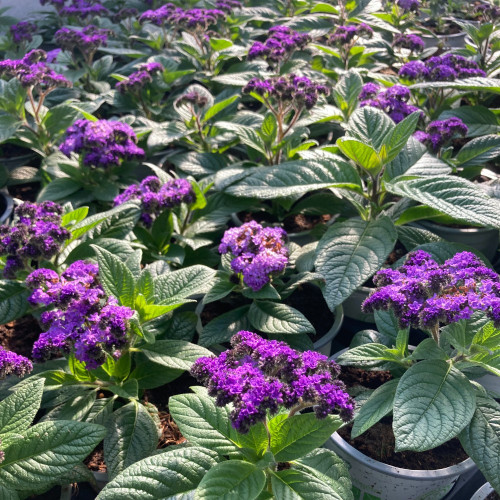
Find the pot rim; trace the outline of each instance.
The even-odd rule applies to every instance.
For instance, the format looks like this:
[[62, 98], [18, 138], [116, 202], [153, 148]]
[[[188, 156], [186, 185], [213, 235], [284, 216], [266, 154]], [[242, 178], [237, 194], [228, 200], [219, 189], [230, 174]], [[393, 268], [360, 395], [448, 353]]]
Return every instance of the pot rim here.
[[334, 337], [336, 336], [340, 329], [344, 319], [344, 314], [342, 304], [338, 304], [335, 308], [333, 312], [335, 318], [332, 326], [321, 338], [314, 342], [313, 346], [314, 350], [318, 350], [333, 340]]
[[442, 232], [453, 233], [469, 233], [473, 234], [480, 233], [494, 233], [500, 231], [496, 228], [482, 227], [467, 227], [463, 228], [459, 227], [454, 227], [438, 224], [430, 220], [424, 219], [425, 220], [416, 221], [417, 224], [421, 224], [423, 226], [427, 226], [437, 228]]
[[484, 484], [474, 493], [474, 494], [471, 498], [471, 500], [482, 500], [486, 498], [490, 493], [494, 492], [493, 488], [489, 482], [488, 482]]
[[393, 477], [432, 480], [439, 478], [443, 478], [452, 477], [472, 469], [475, 465], [471, 458], [468, 458], [462, 462], [442, 469], [426, 470], [416, 470], [397, 467], [378, 461], [367, 456], [357, 450], [348, 443], [336, 432], [329, 437], [340, 449], [350, 456], [364, 465], [376, 471]]

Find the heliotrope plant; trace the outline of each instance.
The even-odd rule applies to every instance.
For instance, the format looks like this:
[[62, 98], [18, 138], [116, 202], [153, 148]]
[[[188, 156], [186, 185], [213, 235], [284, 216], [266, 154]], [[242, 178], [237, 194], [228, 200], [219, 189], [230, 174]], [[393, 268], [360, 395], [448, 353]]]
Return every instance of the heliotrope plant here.
[[[392, 412], [396, 451], [410, 450], [423, 451], [434, 448], [458, 436], [464, 449], [495, 488], [500, 489], [499, 463], [490, 453], [492, 445], [496, 453], [499, 448], [499, 431], [497, 422], [500, 415], [500, 406], [475, 379], [480, 373], [478, 369], [500, 376], [498, 364], [500, 327], [500, 276], [473, 254], [464, 251], [440, 264], [423, 250], [409, 253], [404, 264], [400, 268], [382, 270], [373, 278], [377, 288], [363, 304], [364, 311], [385, 311], [393, 317], [399, 328], [386, 330], [385, 335], [377, 334], [370, 340], [354, 339], [354, 346], [338, 358], [339, 363], [372, 370], [389, 369], [394, 377], [373, 392], [362, 406], [354, 421], [352, 436], [360, 435], [383, 417]], [[422, 328], [430, 336], [413, 348], [408, 347], [409, 326]], [[384, 405], [384, 411], [376, 412], [380, 405]]]
[[[127, 476], [119, 475], [104, 488], [99, 498], [103, 500], [116, 499], [118, 494], [139, 488], [145, 479], [138, 471], [149, 470], [147, 465], [155, 463], [168, 470], [172, 467], [178, 470], [174, 463], [191, 459], [200, 465], [195, 476], [191, 475], [190, 487], [197, 499], [212, 496], [217, 487], [218, 494], [244, 492], [245, 497], [254, 499], [262, 495], [287, 495], [299, 493], [305, 497], [320, 489], [326, 495], [348, 500], [353, 498], [344, 464], [332, 451], [319, 448], [327, 437], [352, 416], [353, 405], [342, 384], [337, 378], [339, 371], [336, 363], [315, 352], [297, 352], [283, 342], [268, 341], [251, 332], [240, 331], [230, 339], [232, 348], [217, 356], [199, 358], [190, 372], [209, 390], [194, 387], [195, 393], [174, 396], [169, 399], [169, 410], [191, 447], [177, 449], [139, 462], [127, 470]], [[171, 492], [186, 491], [181, 479], [185, 472], [183, 468], [169, 486]], [[310, 407], [314, 408], [314, 413], [298, 413]], [[197, 425], [193, 425], [193, 418], [197, 418]], [[217, 486], [222, 479], [224, 487]]]

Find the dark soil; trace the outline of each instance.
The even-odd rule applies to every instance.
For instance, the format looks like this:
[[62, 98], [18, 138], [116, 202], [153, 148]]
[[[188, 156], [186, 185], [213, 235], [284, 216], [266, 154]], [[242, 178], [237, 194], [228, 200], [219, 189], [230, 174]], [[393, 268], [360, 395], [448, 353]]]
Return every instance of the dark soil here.
[[23, 201], [35, 202], [41, 186], [40, 183], [35, 182], [33, 183], [25, 183], [27, 184], [9, 186], [8, 189], [10, 195], [15, 198], [19, 199]]
[[[394, 248], [387, 258], [382, 268], [391, 266], [407, 253], [406, 249], [398, 239]], [[376, 288], [371, 277], [365, 282], [361, 285], [371, 288]]]
[[298, 287], [285, 301], [285, 303], [301, 312], [311, 323], [315, 329], [316, 334], [310, 336], [313, 342], [318, 340], [329, 331], [333, 324], [335, 318], [334, 314], [330, 311], [323, 297], [321, 290], [316, 286], [306, 283]]
[[0, 345], [9, 350], [26, 357], [31, 358], [32, 348], [34, 343], [38, 338], [41, 332], [41, 328], [35, 318], [30, 314], [19, 319], [0, 326]]
[[[360, 436], [354, 439], [350, 438], [352, 425], [345, 426], [338, 431], [339, 435], [354, 448], [373, 459], [397, 467], [414, 470], [431, 470], [443, 468], [460, 463], [469, 457], [463, 450], [458, 439], [454, 439], [434, 449], [423, 452], [415, 452], [409, 451], [395, 452], [395, 440], [392, 428], [392, 419], [389, 415], [373, 426]], [[350, 367], [342, 366], [340, 378], [351, 389], [357, 386], [362, 386], [373, 390], [392, 378], [389, 371], [366, 371]]]
[[487, 496], [485, 500], [500, 500], [500, 495], [494, 491]]

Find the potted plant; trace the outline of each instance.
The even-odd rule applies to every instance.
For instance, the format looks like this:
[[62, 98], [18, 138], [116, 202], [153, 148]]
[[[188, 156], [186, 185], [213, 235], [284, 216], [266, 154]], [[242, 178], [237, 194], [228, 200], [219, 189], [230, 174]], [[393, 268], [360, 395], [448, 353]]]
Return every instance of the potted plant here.
[[[439, 265], [427, 252], [417, 251], [409, 254], [405, 264], [396, 270], [390, 269], [380, 271], [373, 279], [378, 287], [363, 304], [364, 311], [389, 310], [394, 313], [392, 339], [385, 337], [385, 344], [377, 340], [377, 334], [362, 337], [357, 345], [338, 357], [339, 364], [371, 370], [389, 370], [393, 377], [366, 397], [355, 417], [351, 436], [359, 436], [386, 416], [391, 415], [396, 451], [408, 450], [419, 452], [433, 449], [457, 437], [470, 459], [450, 470], [431, 471], [430, 478], [443, 474], [440, 492], [443, 497], [461, 473], [472, 467], [474, 462], [495, 487], [500, 488], [497, 452], [500, 442], [500, 429], [497, 424], [500, 407], [484, 388], [474, 381], [479, 371], [487, 371], [498, 377], [500, 373], [495, 361], [498, 351], [498, 319], [500, 311], [500, 277], [470, 252], [459, 253]], [[373, 485], [372, 495], [397, 494], [400, 483], [388, 485], [386, 477], [384, 485], [364, 481], [362, 486]], [[413, 349], [408, 349], [409, 326], [424, 329], [430, 335]], [[422, 491], [417, 491], [407, 498], [421, 498]], [[334, 437], [329, 446], [338, 447], [338, 437]], [[429, 487], [431, 491], [438, 486], [430, 480]]]

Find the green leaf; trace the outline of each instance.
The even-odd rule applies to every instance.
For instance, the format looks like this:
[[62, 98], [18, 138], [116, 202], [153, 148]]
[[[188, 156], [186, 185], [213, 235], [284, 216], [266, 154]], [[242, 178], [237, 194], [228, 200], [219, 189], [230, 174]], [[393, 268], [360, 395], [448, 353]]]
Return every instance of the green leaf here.
[[337, 454], [330, 450], [322, 448], [314, 450], [298, 460], [294, 462], [294, 468], [311, 474], [322, 481], [326, 481], [340, 495], [343, 500], [354, 500], [348, 466]]
[[181, 306], [181, 305], [187, 301], [182, 301], [176, 304], [164, 305], [147, 304], [146, 299], [142, 294], [136, 297], [134, 304], [134, 309], [136, 309], [140, 315], [141, 323], [144, 323], [151, 320], [159, 317]]
[[482, 91], [496, 93], [500, 93], [500, 86], [497, 78], [472, 77], [470, 77], [472, 78], [458, 79], [452, 82], [429, 82], [414, 84], [410, 86], [410, 89], [429, 89], [444, 88], [457, 89], [470, 92], [471, 91]]
[[343, 423], [339, 417], [330, 415], [325, 419], [318, 419], [314, 413], [296, 415], [283, 419], [272, 419], [269, 423], [269, 430], [271, 435], [270, 448], [275, 457], [276, 461], [285, 462], [297, 459], [303, 456], [316, 448], [321, 447], [326, 441]]
[[2, 485], [10, 489], [30, 490], [35, 488], [40, 489], [45, 485], [57, 482], [64, 482], [66, 475], [93, 450], [98, 443], [104, 438], [106, 432], [104, 427], [89, 423], [69, 421], [41, 422], [24, 432], [24, 438], [22, 444], [16, 443], [6, 448], [4, 461], [0, 465], [0, 481]]
[[244, 434], [240, 433], [237, 436], [237, 444], [244, 448], [248, 448], [256, 452], [257, 457], [262, 457], [266, 452], [268, 445], [268, 436], [267, 432], [266, 427], [263, 422], [259, 422], [251, 426], [248, 432]]
[[66, 177], [61, 177], [53, 180], [47, 185], [42, 189], [38, 195], [37, 200], [39, 202], [48, 200], [53, 201], [58, 201], [63, 199], [76, 192], [81, 189], [81, 185], [73, 179]]
[[261, 132], [265, 140], [267, 145], [272, 145], [276, 138], [278, 128], [276, 118], [271, 112], [269, 112], [265, 117], [261, 127]]
[[397, 238], [397, 232], [389, 217], [382, 217], [376, 220], [368, 222], [361, 220], [353, 219], [331, 226], [319, 242], [316, 252], [316, 271], [323, 275], [326, 281], [324, 292], [325, 298], [331, 310], [344, 301], [359, 286], [379, 270], [392, 250]]
[[356, 109], [348, 123], [348, 129], [349, 135], [370, 146], [378, 152], [392, 134], [396, 126], [390, 117], [384, 111], [368, 106]]
[[350, 349], [337, 358], [337, 362], [342, 365], [354, 365], [360, 367], [366, 368], [378, 366], [381, 361], [397, 362], [401, 360], [401, 358], [395, 355], [386, 345], [373, 342], [366, 344], [357, 346]]
[[500, 155], [500, 137], [497, 135], [486, 135], [474, 138], [462, 147], [458, 153], [453, 159], [453, 163], [463, 168], [475, 166], [481, 166], [488, 162], [493, 160]]
[[77, 209], [64, 214], [62, 217], [61, 224], [62, 226], [73, 225], [82, 221], [88, 215], [89, 207], [81, 207]]
[[193, 444], [205, 447], [215, 451], [220, 455], [235, 454], [238, 450], [238, 433], [232, 426], [229, 419], [230, 411], [229, 407], [219, 407], [215, 405], [215, 400], [208, 396], [200, 394], [185, 394], [172, 396], [169, 401], [169, 410], [184, 437]]
[[156, 300], [161, 304], [175, 304], [193, 295], [207, 292], [211, 287], [216, 271], [203, 265], [195, 265], [156, 277], [154, 281]]
[[121, 305], [132, 308], [134, 307], [135, 297], [135, 281], [131, 272], [125, 264], [116, 256], [100, 247], [95, 245], [91, 245], [96, 255], [99, 267], [99, 279], [107, 294], [115, 296], [120, 301]]
[[327, 160], [305, 160], [286, 162], [274, 167], [259, 168], [236, 184], [225, 188], [226, 192], [235, 196], [252, 197], [260, 199], [268, 199], [303, 194], [311, 191], [328, 187], [343, 187], [357, 191], [361, 191], [361, 181], [354, 167], [340, 158], [333, 156]]
[[104, 440], [104, 454], [109, 476], [112, 479], [129, 466], [151, 454], [156, 449], [158, 442], [158, 427], [146, 408], [140, 403], [133, 401], [115, 411], [108, 422], [108, 432]]
[[400, 329], [398, 320], [395, 315], [393, 309], [387, 310], [376, 310], [374, 314], [375, 323], [379, 332], [395, 340], [397, 336]]
[[292, 468], [284, 470], [273, 472], [271, 478], [273, 492], [277, 500], [316, 500], [325, 499], [334, 500], [347, 500], [351, 496], [345, 497], [342, 496], [343, 490], [336, 492], [327, 478], [321, 478], [312, 473]]
[[491, 111], [486, 107], [482, 106], [463, 106], [458, 108], [447, 110], [440, 114], [439, 120], [443, 120], [455, 117], [460, 119], [468, 126], [467, 138], [482, 136], [489, 134], [494, 134], [500, 131], [500, 125], [496, 114]]
[[96, 400], [86, 416], [84, 421], [102, 425], [106, 422], [107, 418], [113, 413], [113, 408], [115, 397], [109, 398], [101, 398]]
[[303, 314], [297, 310], [285, 304], [273, 302], [254, 301], [250, 307], [248, 315], [249, 320], [252, 326], [258, 330], [266, 333], [275, 334], [300, 334], [315, 333], [315, 329]]
[[86, 390], [82, 394], [70, 399], [63, 404], [53, 409], [44, 415], [41, 421], [70, 420], [80, 421], [83, 420], [90, 410], [96, 399], [96, 392], [93, 390]]
[[217, 301], [225, 297], [231, 293], [237, 286], [237, 285], [228, 280], [231, 275], [227, 274], [221, 277], [217, 277], [215, 283], [211, 288], [205, 295], [203, 299], [203, 304], [206, 304]]
[[467, 222], [473, 225], [489, 226], [500, 228], [500, 205], [498, 201], [490, 198], [476, 185], [464, 179], [454, 176], [439, 176], [429, 178], [417, 179], [386, 183], [386, 189], [394, 194], [407, 197], [431, 207], [457, 220]]
[[29, 304], [27, 300], [31, 292], [21, 283], [11, 280], [0, 280], [0, 324], [4, 324], [14, 320], [22, 316], [26, 313]]
[[470, 421], [474, 413], [476, 400], [473, 386], [464, 375], [445, 361], [439, 360], [426, 360], [417, 363], [405, 372], [398, 385], [394, 402], [393, 426], [396, 442], [396, 451], [408, 450], [417, 451], [424, 451], [438, 446], [448, 441], [457, 435]]
[[1, 485], [0, 486], [0, 498], [2, 498], [2, 500], [20, 500], [20, 498], [17, 492], [16, 491], [10, 490]]
[[358, 72], [354, 70], [350, 70], [341, 77], [333, 91], [333, 96], [337, 105], [344, 113], [346, 117], [349, 117], [350, 115], [358, 105], [358, 97], [362, 89], [363, 81]]
[[477, 395], [475, 411], [471, 421], [462, 431], [459, 436], [460, 441], [466, 453], [472, 459], [495, 490], [500, 490], [500, 405], [495, 400], [483, 396]]
[[414, 112], [398, 123], [387, 137], [386, 142], [388, 150], [388, 161], [395, 159], [397, 155], [401, 152], [408, 142], [415, 130], [418, 122], [421, 117], [421, 112]]
[[263, 489], [266, 483], [266, 476], [264, 472], [251, 463], [239, 460], [230, 460], [218, 464], [207, 472], [201, 481], [195, 493], [195, 500], [235, 500], [239, 499], [252, 500], [256, 499]]
[[[223, 100], [216, 103], [205, 112], [203, 119], [204, 121], [208, 121], [229, 106], [239, 98], [239, 95], [235, 95]], [[213, 38], [209, 41], [212, 43]]]
[[370, 146], [359, 140], [346, 137], [342, 137], [337, 140], [337, 145], [345, 156], [354, 161], [358, 165], [370, 173], [375, 176], [379, 174], [386, 160], [376, 151]]
[[134, 464], [116, 477], [99, 493], [99, 500], [156, 500], [191, 498], [195, 490], [206, 473], [217, 464], [217, 456], [213, 451], [199, 447], [188, 447], [175, 449], [153, 456], [149, 457]]
[[394, 399], [399, 379], [394, 379], [385, 383], [381, 386], [377, 388], [363, 404], [360, 409], [355, 418], [351, 433], [351, 438], [355, 438], [362, 434], [385, 416], [392, 412]]
[[12, 394], [0, 402], [0, 436], [12, 432], [22, 433], [23, 431], [27, 430], [33, 421], [40, 406], [43, 393], [44, 379], [30, 379], [23, 386], [19, 388]]
[[141, 349], [142, 353], [152, 362], [170, 368], [182, 370], [190, 370], [193, 363], [200, 357], [212, 355], [211, 351], [195, 344], [181, 340], [160, 340]]
[[250, 326], [247, 315], [250, 306], [246, 305], [232, 310], [217, 317], [205, 325], [200, 335], [199, 343], [204, 346], [208, 346], [227, 341], [238, 331], [250, 328]]

